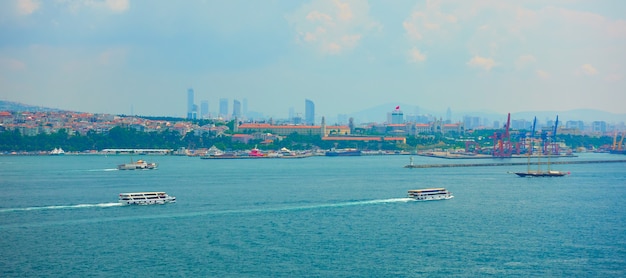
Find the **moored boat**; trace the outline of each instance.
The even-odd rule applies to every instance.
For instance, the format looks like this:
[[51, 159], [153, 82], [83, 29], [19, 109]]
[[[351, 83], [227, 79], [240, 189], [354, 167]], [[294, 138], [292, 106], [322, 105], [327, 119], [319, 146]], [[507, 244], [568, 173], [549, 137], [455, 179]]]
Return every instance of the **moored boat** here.
[[247, 153], [248, 157], [254, 158], [258, 158], [265, 157], [265, 156], [260, 150], [255, 147], [249, 152]]
[[325, 156], [361, 156], [362, 153], [361, 150], [353, 149], [340, 149], [342, 150], [336, 149], [332, 149], [332, 150], [325, 152]]
[[408, 190], [408, 197], [419, 201], [442, 200], [450, 199], [454, 197], [451, 192], [450, 192], [444, 188], [425, 188], [427, 189]]
[[50, 153], [50, 155], [64, 155], [65, 153], [63, 149], [61, 148], [54, 148]]
[[561, 177], [569, 174], [569, 172], [555, 171], [551, 170], [546, 172], [538, 171], [517, 172], [514, 173], [520, 177]]
[[132, 193], [119, 193], [119, 203], [126, 205], [142, 205], [161, 204], [172, 203], [176, 202], [176, 197], [170, 196], [164, 192], [136, 192]]

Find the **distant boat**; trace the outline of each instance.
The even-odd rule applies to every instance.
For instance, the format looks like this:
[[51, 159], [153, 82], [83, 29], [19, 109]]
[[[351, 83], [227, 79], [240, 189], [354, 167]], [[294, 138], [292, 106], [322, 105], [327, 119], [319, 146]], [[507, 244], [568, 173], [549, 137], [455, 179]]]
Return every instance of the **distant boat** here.
[[50, 153], [50, 155], [64, 155], [65, 153], [63, 149], [61, 148], [54, 148]]
[[326, 152], [325, 155], [326, 156], [332, 156], [330, 157], [339, 156], [361, 156], [362, 152], [360, 150], [354, 149], [330, 149], [332, 150]]
[[256, 145], [255, 148], [254, 148], [248, 153], [248, 157], [258, 157], [258, 158], [266, 156], [260, 151], [260, 150], [256, 148]]
[[148, 205], [157, 204], [176, 203], [176, 197], [170, 196], [164, 192], [136, 192], [132, 193], [119, 193], [119, 203], [126, 205]]
[[535, 171], [519, 172], [515, 172], [515, 174], [521, 177], [560, 177], [569, 174], [569, 172], [565, 172], [549, 170], [544, 172], [540, 171]]
[[[542, 171], [541, 168], [542, 163], [540, 162], [541, 154], [541, 150], [538, 154], [537, 159], [538, 160], [537, 165], [537, 170], [530, 170], [530, 165], [531, 165], [530, 161], [531, 153], [534, 148], [533, 144], [532, 144], [535, 131], [536, 121], [536, 117], [533, 122], [533, 126], [531, 136], [531, 138], [527, 154], [528, 158], [528, 168], [526, 172], [513, 172], [520, 177], [561, 177], [569, 174], [569, 172], [554, 171], [550, 169], [550, 155], [547, 156], [547, 171]], [[557, 130], [558, 120], [558, 116], [557, 116], [553, 132], [553, 136], [555, 136]]]
[[443, 200], [450, 199], [454, 197], [451, 192], [450, 192], [444, 188], [425, 188], [427, 189], [408, 190], [408, 197], [420, 201]]
[[118, 170], [150, 170], [155, 169], [157, 168], [157, 164], [153, 162], [149, 163], [143, 160], [138, 160], [134, 162], [133, 163], [132, 158], [130, 163], [127, 163], [118, 165]]

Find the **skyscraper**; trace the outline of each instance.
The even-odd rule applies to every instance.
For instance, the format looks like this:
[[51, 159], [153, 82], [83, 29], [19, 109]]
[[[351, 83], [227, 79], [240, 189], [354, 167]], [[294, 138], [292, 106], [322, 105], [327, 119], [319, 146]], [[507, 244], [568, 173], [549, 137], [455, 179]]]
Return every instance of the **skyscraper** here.
[[201, 110], [200, 117], [204, 119], [209, 117], [209, 105], [208, 100], [203, 100], [201, 103], [200, 112]]
[[248, 102], [247, 98], [243, 98], [242, 105], [242, 116], [245, 118], [249, 117], [248, 116]]
[[234, 118], [241, 119], [241, 102], [238, 100], [234, 100], [233, 103], [233, 112], [232, 117]]
[[305, 124], [310, 125], [314, 125], [315, 123], [315, 107], [313, 101], [309, 100], [310, 99], [305, 99]]
[[228, 116], [228, 99], [226, 98], [220, 98], [219, 103], [219, 117], [226, 119]]
[[190, 119], [194, 119], [196, 118], [197, 108], [194, 104], [194, 90], [191, 88], [189, 88], [187, 92], [187, 118]]

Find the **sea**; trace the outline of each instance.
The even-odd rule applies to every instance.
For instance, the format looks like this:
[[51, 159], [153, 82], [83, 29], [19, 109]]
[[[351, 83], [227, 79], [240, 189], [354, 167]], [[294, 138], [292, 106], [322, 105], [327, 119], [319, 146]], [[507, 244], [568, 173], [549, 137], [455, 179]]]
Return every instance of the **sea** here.
[[[404, 169], [412, 157], [414, 164], [438, 164], [504, 162], [525, 162], [519, 159], [456, 160], [404, 155], [384, 155], [352, 157], [313, 157], [298, 159], [201, 159], [197, 157], [173, 156], [75, 155], [68, 154], [60, 156], [0, 156], [0, 277], [7, 277], [380, 277], [626, 277], [626, 163], [553, 164], [551, 169], [570, 172], [568, 176], [547, 178], [520, 178], [510, 172], [527, 170], [527, 165]], [[121, 206], [117, 202], [119, 192], [164, 191], [178, 198], [174, 204], [142, 206]], [[445, 186], [455, 197], [449, 200], [421, 202], [406, 198], [407, 190]], [[156, 170], [119, 171], [116, 165], [139, 159], [159, 163]], [[626, 159], [619, 155], [583, 153], [571, 158], [554, 159], [560, 161]]]

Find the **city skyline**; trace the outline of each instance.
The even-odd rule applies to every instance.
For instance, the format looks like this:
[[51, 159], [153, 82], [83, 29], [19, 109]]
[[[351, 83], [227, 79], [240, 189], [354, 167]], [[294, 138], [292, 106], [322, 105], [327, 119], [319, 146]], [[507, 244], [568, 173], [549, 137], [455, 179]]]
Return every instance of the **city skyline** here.
[[275, 118], [287, 118], [291, 107], [301, 107], [302, 99], [315, 99], [315, 122], [321, 117], [346, 117], [367, 108], [389, 103], [427, 108], [446, 118], [449, 107], [457, 116], [467, 111], [484, 111], [501, 114], [529, 111], [566, 111], [578, 109], [594, 109], [625, 115], [626, 58], [626, 3], [622, 1], [558, 1], [545, 4], [539, 1], [393, 1], [316, 0], [305, 2], [189, 1], [182, 3], [163, 1], [144, 2], [128, 0], [66, 1], [11, 0], [0, 2], [0, 29], [6, 39], [0, 42], [0, 98], [26, 104], [97, 113], [155, 115], [185, 117], [189, 109], [183, 92], [194, 87], [195, 99], [205, 101], [213, 112], [220, 99], [248, 100], [243, 109]]

